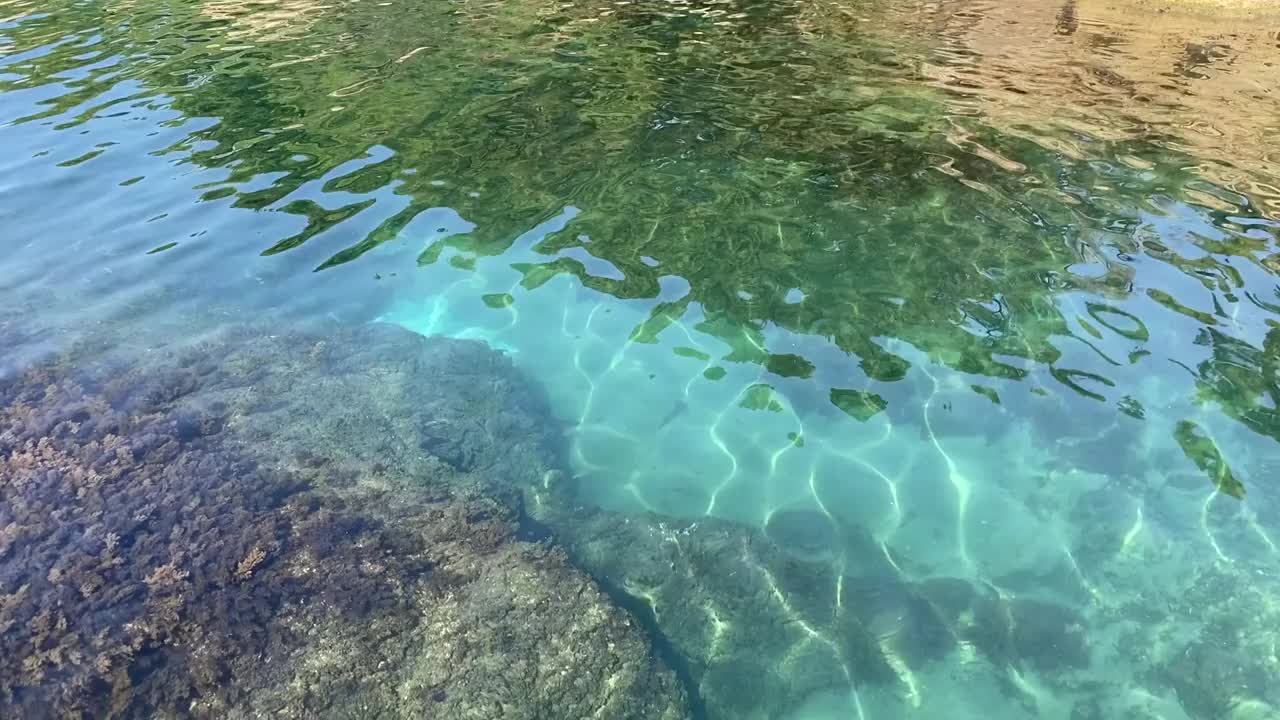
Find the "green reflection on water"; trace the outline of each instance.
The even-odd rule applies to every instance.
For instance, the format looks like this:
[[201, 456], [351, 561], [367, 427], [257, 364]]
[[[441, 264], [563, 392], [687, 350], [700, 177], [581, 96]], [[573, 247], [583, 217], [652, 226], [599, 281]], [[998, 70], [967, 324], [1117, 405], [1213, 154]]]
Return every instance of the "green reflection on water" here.
[[[446, 245], [456, 249], [455, 265], [507, 252], [518, 235], [570, 205], [582, 210], [565, 229], [542, 239], [535, 251], [547, 259], [525, 265], [528, 288], [558, 273], [573, 273], [585, 287], [620, 298], [656, 298], [660, 276], [689, 280], [687, 295], [655, 308], [636, 336], [654, 334], [696, 302], [707, 315], [699, 330], [734, 345], [729, 361], [757, 362], [785, 377], [804, 369], [760, 352], [759, 329], [769, 324], [830, 339], [876, 381], [901, 380], [909, 364], [876, 338], [902, 338], [955, 370], [1011, 380], [1027, 375], [1014, 358], [1054, 366], [1057, 382], [1086, 398], [1117, 404], [1122, 397], [1108, 367], [1065, 367], [1055, 336], [1094, 343], [1102, 326], [1141, 345], [1149, 335], [1141, 317], [1114, 305], [1140, 293], [1212, 330], [1237, 313], [1247, 284], [1230, 258], [1252, 261], [1274, 243], [1274, 230], [1243, 232], [1238, 219], [1258, 216], [1246, 197], [1231, 211], [1206, 214], [1195, 254], [1168, 249], [1148, 218], [1210, 186], [1194, 173], [1195, 162], [1157, 134], [1093, 142], [1083, 158], [1051, 150], [1058, 128], [1002, 133], [928, 75], [936, 60], [925, 40], [852, 18], [877, 6], [775, 2], [556, 5], [416, 2], [268, 14], [232, 3], [148, 3], [144, 9], [105, 13], [80, 5], [17, 27], [18, 47], [47, 33], [99, 26], [111, 49], [131, 59], [90, 73], [31, 120], [66, 112], [125, 75], [163, 94], [185, 115], [219, 120], [182, 141], [191, 161], [230, 170], [206, 198], [233, 193], [236, 206], [300, 215], [306, 227], [260, 248], [267, 255], [294, 249], [369, 209], [379, 191], [406, 197], [403, 207], [317, 267], [324, 270], [350, 261], [403, 234], [426, 207], [451, 207], [476, 226], [427, 247], [418, 262], [432, 265]], [[1259, 432], [1280, 437], [1276, 413], [1249, 399], [1275, 392], [1274, 375], [1253, 358], [1228, 371], [1257, 378], [1226, 389], [1206, 362], [1202, 389]], [[50, 79], [83, 63], [71, 44], [31, 61], [24, 74]], [[1177, 272], [1216, 293], [1207, 305], [1161, 287], [1165, 272]], [[1068, 317], [1056, 299], [1077, 290], [1093, 297], [1082, 317]], [[1257, 332], [1231, 340], [1244, 346], [1236, 359], [1264, 357]], [[565, 252], [578, 249], [613, 266], [604, 276]], [[1147, 264], [1148, 282], [1135, 284], [1135, 254]], [[346, 201], [289, 197], [317, 191]]]

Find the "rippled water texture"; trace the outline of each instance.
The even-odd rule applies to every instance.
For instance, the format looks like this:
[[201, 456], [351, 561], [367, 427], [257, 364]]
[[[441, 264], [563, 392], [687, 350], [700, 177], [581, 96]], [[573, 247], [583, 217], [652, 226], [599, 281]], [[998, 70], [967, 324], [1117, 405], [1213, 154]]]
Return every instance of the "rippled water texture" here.
[[[463, 0], [0, 2], [0, 297], [12, 311], [0, 373], [11, 373], [109, 323], [114, 347], [138, 351], [210, 332], [211, 317], [396, 324], [422, 334], [484, 339], [544, 387], [564, 437], [567, 473], [557, 493], [530, 498], [599, 511], [591, 523], [651, 523], [660, 548], [698, 547], [709, 558], [729, 546], [699, 539], [699, 523], [725, 523], [782, 554], [733, 554], [768, 579], [768, 616], [796, 638], [755, 649], [780, 691], [745, 708], [724, 688], [753, 681], [732, 648], [750, 634], [712, 576], [728, 565], [673, 558], [697, 589], [670, 610], [659, 591], [618, 570], [651, 562], [642, 543], [593, 545], [586, 521], [549, 511], [547, 523], [571, 546], [598, 548], [574, 558], [668, 634], [703, 717], [1256, 720], [1280, 713], [1280, 547], [1280, 37], [1275, 20], [1208, 18], [1100, 2], [907, 2], [811, 0], [467, 1]], [[840, 643], [846, 602], [888, 669], [871, 678]], [[1011, 630], [997, 653], [966, 629], [980, 625], [985, 607]], [[948, 643], [910, 639], [914, 608], [927, 606]], [[775, 577], [772, 563], [798, 563], [816, 574], [800, 590]], [[806, 607], [830, 586], [831, 604], [819, 620]], [[715, 629], [694, 643], [680, 623]]]

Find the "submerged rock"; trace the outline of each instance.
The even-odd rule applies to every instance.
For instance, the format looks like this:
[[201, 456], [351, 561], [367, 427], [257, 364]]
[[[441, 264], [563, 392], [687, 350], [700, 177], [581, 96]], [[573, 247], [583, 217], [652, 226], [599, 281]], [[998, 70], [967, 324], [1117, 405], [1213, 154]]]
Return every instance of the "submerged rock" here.
[[479, 341], [427, 338], [391, 324], [333, 328], [323, 335], [273, 333], [272, 327], [236, 326], [212, 341], [172, 350], [158, 362], [142, 363], [133, 355], [102, 361], [118, 379], [105, 387], [103, 393], [129, 408], [153, 401], [196, 410], [215, 408], [225, 415], [237, 441], [274, 469], [287, 470], [330, 485], [410, 479], [412, 484], [439, 496], [467, 494], [516, 500], [519, 488], [539, 481], [545, 470], [560, 467], [558, 435], [541, 391], [515, 368], [508, 358]]
[[1184, 594], [1169, 608], [1173, 617], [1168, 623], [1150, 625], [1147, 637], [1134, 637], [1134, 641], [1161, 650], [1150, 655], [1152, 680], [1172, 688], [1181, 707], [1193, 718], [1220, 718], [1227, 720], [1280, 717], [1280, 615], [1280, 607], [1275, 590], [1264, 575], [1223, 564], [1203, 571], [1185, 590]]
[[827, 514], [811, 510], [784, 510], [771, 514], [765, 524], [764, 530], [766, 535], [781, 548], [801, 559], [819, 561], [830, 560], [829, 554], [836, 545], [837, 534], [833, 523]]
[[1026, 598], [1009, 598], [980, 582], [957, 578], [904, 578], [882, 548], [867, 534], [803, 512], [774, 514], [763, 531], [722, 520], [676, 521], [653, 515], [621, 515], [584, 508], [573, 510], [567, 498], [541, 497], [530, 505], [566, 546], [575, 563], [596, 575], [607, 587], [647, 607], [657, 628], [711, 720], [762, 720], [803, 715], [817, 697], [846, 695], [853, 687], [877, 686], [905, 697], [921, 691], [914, 675], [971, 647], [1015, 696], [1011, 678], [1017, 673], [1037, 672], [1050, 681], [1057, 673], [1086, 665], [1089, 657], [1082, 616], [1064, 605]]
[[655, 658], [640, 627], [552, 547], [520, 540], [514, 488], [551, 467], [556, 457], [540, 400], [504, 358], [479, 344], [419, 337], [398, 329], [374, 327], [319, 337], [238, 330], [195, 349], [89, 361], [93, 348], [0, 379], [0, 717], [544, 718], [553, 717], [685, 718], [685, 697], [673, 673]]

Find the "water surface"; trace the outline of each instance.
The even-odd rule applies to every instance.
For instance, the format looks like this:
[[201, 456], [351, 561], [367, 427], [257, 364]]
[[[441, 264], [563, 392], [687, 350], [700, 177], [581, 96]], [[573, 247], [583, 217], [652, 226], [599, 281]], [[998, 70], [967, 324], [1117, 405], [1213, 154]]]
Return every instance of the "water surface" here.
[[[6, 227], [0, 293], [24, 317], [0, 370], [12, 370], [108, 321], [122, 347], [199, 337], [195, 315], [395, 323], [421, 333], [480, 339], [504, 351], [545, 388], [564, 431], [575, 502], [628, 516], [650, 511], [679, 522], [713, 517], [775, 534], [802, 517], [862, 528], [903, 579], [964, 578], [1009, 597], [1061, 602], [1087, 620], [1089, 662], [1068, 672], [986, 667], [961, 651], [881, 687], [858, 678], [787, 711], [794, 717], [1256, 718], [1280, 700], [1275, 639], [1280, 543], [1280, 280], [1280, 36], [1264, 22], [1190, 19], [1084, 1], [918, 3], [738, 0], [271, 2], [137, 0], [98, 3], [55, 1], [0, 4], [0, 219]], [[825, 544], [820, 530], [801, 541], [841, 578], [871, 561]], [[1240, 663], [1240, 671], [1202, 672], [1177, 661], [1207, 646]]]

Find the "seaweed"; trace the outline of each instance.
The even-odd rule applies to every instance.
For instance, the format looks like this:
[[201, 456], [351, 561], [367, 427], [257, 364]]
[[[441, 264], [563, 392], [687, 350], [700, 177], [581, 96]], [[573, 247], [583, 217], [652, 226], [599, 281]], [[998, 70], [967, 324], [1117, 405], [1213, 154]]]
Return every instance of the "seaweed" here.
[[[353, 500], [320, 503], [320, 496], [288, 475], [276, 476], [224, 443], [221, 418], [162, 412], [127, 412], [64, 377], [51, 381], [36, 369], [0, 389], [0, 474], [4, 501], [0, 516], [4, 539], [0, 584], [5, 597], [0, 700], [22, 716], [175, 714], [203, 695], [223, 693], [225, 681], [251, 671], [245, 664], [289, 640], [276, 619], [287, 607], [304, 599], [332, 608], [350, 621], [404, 609], [403, 588], [433, 573], [422, 538], [392, 530]], [[180, 389], [162, 378], [154, 388]]]
[[[477, 343], [423, 338], [395, 328], [361, 328], [317, 336], [240, 326], [209, 342], [149, 358], [107, 352], [93, 342], [0, 381], [0, 711], [4, 717], [373, 717], [491, 718], [499, 706], [505, 718], [593, 715], [677, 720], [684, 716], [685, 697], [670, 670], [653, 656], [638, 626], [552, 547], [520, 541], [516, 485], [554, 461], [538, 395], [500, 355]], [[447, 458], [424, 453], [415, 441], [424, 428], [453, 427]]]

